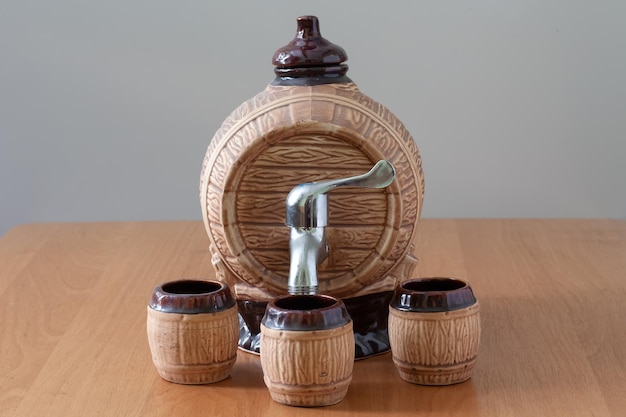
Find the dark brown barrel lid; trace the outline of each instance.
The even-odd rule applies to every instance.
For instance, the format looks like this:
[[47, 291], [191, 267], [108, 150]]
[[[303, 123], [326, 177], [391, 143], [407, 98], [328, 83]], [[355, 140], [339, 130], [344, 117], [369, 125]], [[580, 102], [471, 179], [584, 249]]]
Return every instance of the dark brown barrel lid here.
[[322, 37], [319, 28], [319, 19], [314, 16], [302, 16], [297, 19], [297, 30], [296, 35], [292, 41], [275, 52], [272, 61], [275, 66], [275, 74], [279, 77], [289, 78], [312, 77], [318, 77], [335, 78], [344, 76], [348, 69], [348, 65], [344, 63], [348, 58], [344, 49]]

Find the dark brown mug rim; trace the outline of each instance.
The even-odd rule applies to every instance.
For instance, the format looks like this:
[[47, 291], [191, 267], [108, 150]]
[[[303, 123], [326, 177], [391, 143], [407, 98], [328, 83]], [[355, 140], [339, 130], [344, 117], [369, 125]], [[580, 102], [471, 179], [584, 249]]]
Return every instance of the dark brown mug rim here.
[[447, 277], [428, 277], [422, 278], [410, 279], [399, 284], [396, 288], [390, 304], [391, 307], [402, 311], [419, 312], [439, 312], [456, 310], [468, 307], [476, 303], [476, 299], [470, 284], [466, 281], [457, 278]]
[[342, 300], [337, 298], [326, 295], [310, 294], [312, 295], [287, 295], [278, 297], [269, 302], [266, 308], [265, 313], [261, 321], [264, 326], [271, 329], [282, 330], [301, 331], [324, 330], [340, 327], [352, 321]]
[[229, 288], [225, 283], [214, 280], [184, 279], [167, 282], [157, 285], [153, 291], [149, 306], [155, 310], [170, 313], [192, 314], [213, 313], [225, 310], [236, 305], [236, 301]]

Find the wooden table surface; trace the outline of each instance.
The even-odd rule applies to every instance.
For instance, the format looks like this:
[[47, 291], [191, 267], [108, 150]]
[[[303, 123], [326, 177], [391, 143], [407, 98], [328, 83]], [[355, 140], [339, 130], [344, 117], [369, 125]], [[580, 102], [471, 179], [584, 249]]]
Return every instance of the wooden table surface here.
[[423, 387], [400, 381], [389, 353], [355, 362], [352, 384], [344, 401], [334, 406], [314, 409], [288, 407], [273, 402], [264, 386], [259, 357], [240, 351], [230, 379], [215, 384], [202, 386], [183, 386], [161, 380], [152, 364], [146, 336], [146, 306], [153, 287], [160, 282], [186, 277], [211, 278], [213, 273], [204, 228], [200, 222], [155, 222], [32, 224], [11, 229], [0, 241], [0, 416], [310, 416], [371, 414], [427, 416], [626, 416], [626, 222], [617, 220], [472, 220], [425, 219], [421, 222], [417, 252], [420, 260], [415, 276], [453, 276], [470, 281], [481, 304], [483, 339], [473, 379], [451, 387]]

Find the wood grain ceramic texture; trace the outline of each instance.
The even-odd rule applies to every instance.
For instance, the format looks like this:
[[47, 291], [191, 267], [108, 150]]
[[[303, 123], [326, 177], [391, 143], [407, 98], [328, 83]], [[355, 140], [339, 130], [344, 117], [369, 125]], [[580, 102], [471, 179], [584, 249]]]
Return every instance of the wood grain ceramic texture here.
[[393, 184], [382, 190], [346, 188], [329, 193], [329, 224], [326, 231], [331, 248], [329, 257], [319, 268], [319, 292], [344, 298], [393, 289], [397, 281], [407, 278], [415, 265], [414, 242], [422, 205], [424, 182], [420, 155], [413, 139], [401, 122], [387, 109], [361, 93], [353, 83], [310, 86], [270, 86], [235, 110], [225, 121], [210, 143], [202, 168], [200, 194], [203, 217], [218, 278], [228, 283], [239, 298], [268, 300], [286, 292], [289, 266], [289, 229], [285, 225], [285, 198], [295, 185], [305, 182], [342, 178], [367, 172], [379, 159], [388, 159], [396, 167], [397, 177]]
[[407, 312], [390, 307], [389, 322], [389, 337], [394, 363], [402, 379], [412, 383], [424, 385], [448, 385], [462, 382], [470, 378], [475, 364], [480, 343], [480, 325], [479, 304], [477, 303], [469, 307], [453, 311], [429, 313]]
[[351, 322], [343, 326], [327, 330], [305, 331], [290, 331], [270, 329], [261, 325], [261, 364], [264, 376], [264, 381], [274, 401], [284, 404], [296, 406], [325, 406], [340, 402], [345, 396], [352, 379], [352, 372], [354, 361], [354, 340]]
[[228, 377], [236, 359], [239, 325], [236, 306], [216, 313], [185, 314], [161, 312], [148, 307], [147, 324], [148, 339], [154, 365], [161, 376], [168, 381], [185, 384], [205, 384], [219, 381]]

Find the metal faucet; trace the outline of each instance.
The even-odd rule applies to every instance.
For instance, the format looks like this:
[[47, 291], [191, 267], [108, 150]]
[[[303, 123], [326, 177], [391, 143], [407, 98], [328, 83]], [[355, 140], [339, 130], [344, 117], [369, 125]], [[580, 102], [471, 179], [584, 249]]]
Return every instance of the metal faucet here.
[[328, 214], [327, 193], [337, 187], [342, 186], [351, 186], [369, 188], [384, 188], [392, 183], [396, 175], [394, 166], [388, 161], [382, 159], [367, 173], [360, 175], [342, 179], [299, 184], [290, 191], [286, 200], [286, 224], [291, 228], [290, 239], [290, 269], [288, 281], [288, 293], [293, 294], [316, 294], [318, 290], [317, 266], [328, 256], [329, 248], [325, 235], [325, 228], [328, 224]]

